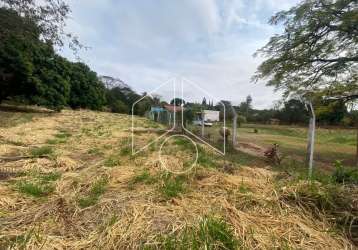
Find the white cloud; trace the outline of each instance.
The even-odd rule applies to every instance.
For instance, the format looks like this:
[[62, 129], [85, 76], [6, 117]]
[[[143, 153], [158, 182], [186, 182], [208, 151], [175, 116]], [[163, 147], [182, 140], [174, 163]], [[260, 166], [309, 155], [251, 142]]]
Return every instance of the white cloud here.
[[[68, 28], [79, 35], [83, 42], [93, 49], [81, 52], [82, 59], [100, 74], [112, 75], [120, 78], [137, 90], [141, 92], [150, 90], [156, 85], [166, 80], [173, 75], [179, 74], [196, 82], [210, 91], [215, 93], [222, 99], [230, 100], [237, 103], [245, 99], [246, 95], [251, 94], [254, 100], [254, 105], [261, 108], [270, 106], [273, 99], [278, 99], [279, 95], [273, 94], [272, 89], [264, 87], [264, 84], [256, 85], [250, 82], [250, 78], [254, 73], [260, 61], [251, 55], [267, 42], [268, 38], [280, 29], [268, 25], [267, 20], [275, 11], [292, 6], [298, 0], [255, 0], [251, 1], [239, 0], [180, 0], [174, 1], [160, 0], [104, 1], [84, 0], [72, 1], [73, 17]], [[193, 95], [193, 97], [200, 99], [202, 97]], [[67, 50], [64, 55], [70, 56]]]

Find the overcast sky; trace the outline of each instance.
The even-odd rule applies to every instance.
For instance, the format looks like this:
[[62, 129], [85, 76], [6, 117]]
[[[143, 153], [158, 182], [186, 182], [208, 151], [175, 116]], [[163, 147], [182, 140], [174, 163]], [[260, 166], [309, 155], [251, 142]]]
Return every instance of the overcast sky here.
[[[281, 32], [282, 27], [273, 27], [267, 24], [268, 19], [277, 11], [288, 9], [298, 2], [298, 0], [73, 0], [69, 1], [72, 11], [72, 15], [67, 28], [71, 32], [79, 36], [81, 42], [91, 48], [80, 53], [81, 59], [100, 75], [107, 75], [120, 78], [138, 92], [149, 92], [173, 76], [182, 76], [198, 85], [218, 99], [229, 100], [236, 104], [244, 100], [249, 93], [253, 98], [253, 105], [257, 108], [267, 108], [272, 106], [272, 102], [280, 98], [280, 93], [275, 93], [263, 83], [255, 84], [249, 81], [261, 60], [252, 56], [255, 51], [264, 45], [273, 34]], [[190, 89], [185, 89], [186, 98], [192, 101], [196, 99], [201, 100], [203, 94]], [[65, 50], [60, 53], [73, 60], [69, 51]]]

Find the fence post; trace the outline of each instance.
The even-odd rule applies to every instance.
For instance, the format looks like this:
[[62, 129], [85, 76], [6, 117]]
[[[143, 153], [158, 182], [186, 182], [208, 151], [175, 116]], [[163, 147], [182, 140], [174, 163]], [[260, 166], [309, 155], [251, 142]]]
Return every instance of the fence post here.
[[204, 118], [204, 112], [205, 111], [201, 110], [201, 116], [202, 122], [201, 126], [202, 124], [201, 133], [203, 139], [205, 134], [204, 128], [205, 128], [204, 120], [205, 116]]
[[232, 105], [231, 107], [233, 115], [233, 135], [232, 139], [233, 141], [232, 143], [234, 147], [237, 145], [237, 139], [236, 141], [237, 137], [237, 114], [235, 109]]
[[307, 143], [307, 159], [309, 167], [309, 176], [310, 180], [312, 178], [313, 166], [314, 146], [315, 134], [315, 121], [316, 119], [314, 110], [311, 101], [308, 102], [308, 103], [311, 114], [311, 116], [309, 122], [308, 145]]

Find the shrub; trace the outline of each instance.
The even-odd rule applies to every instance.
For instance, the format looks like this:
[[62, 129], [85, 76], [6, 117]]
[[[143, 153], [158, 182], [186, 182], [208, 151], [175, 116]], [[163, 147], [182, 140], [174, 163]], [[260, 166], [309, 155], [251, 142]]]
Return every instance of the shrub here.
[[332, 175], [332, 180], [337, 183], [349, 184], [350, 183], [354, 184], [358, 184], [358, 170], [356, 169], [348, 169], [343, 166], [341, 162], [342, 161], [336, 161], [335, 164], [335, 170]]

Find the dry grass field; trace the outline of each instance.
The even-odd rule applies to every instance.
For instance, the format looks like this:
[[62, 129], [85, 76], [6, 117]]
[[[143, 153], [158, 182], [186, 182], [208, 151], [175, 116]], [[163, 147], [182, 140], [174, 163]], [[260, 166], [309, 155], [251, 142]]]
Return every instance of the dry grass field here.
[[[291, 171], [270, 165], [265, 161], [231, 150], [225, 158], [213, 152], [207, 147], [200, 145], [197, 166], [184, 174], [176, 175], [164, 170], [158, 159], [158, 149], [163, 138], [135, 156], [131, 155], [130, 116], [100, 112], [64, 110], [60, 113], [40, 113], [0, 112], [0, 249], [357, 249], [353, 241], [357, 240], [358, 190], [354, 184], [333, 182], [334, 178], [318, 178], [310, 182]], [[188, 168], [195, 157], [192, 144], [180, 137], [174, 137], [167, 141], [163, 156], [169, 168]], [[260, 127], [258, 135], [249, 132], [253, 128], [247, 127], [242, 130], [242, 137], [251, 140], [251, 134], [255, 140], [270, 143], [276, 139], [267, 134]], [[160, 135], [154, 130], [135, 134], [138, 149]], [[136, 118], [136, 125], [144, 128], [159, 127], [144, 118]], [[339, 155], [349, 154], [353, 145], [343, 144]], [[299, 138], [280, 135], [283, 143], [288, 139], [303, 143]], [[321, 145], [318, 149], [329, 150], [329, 146]]]

